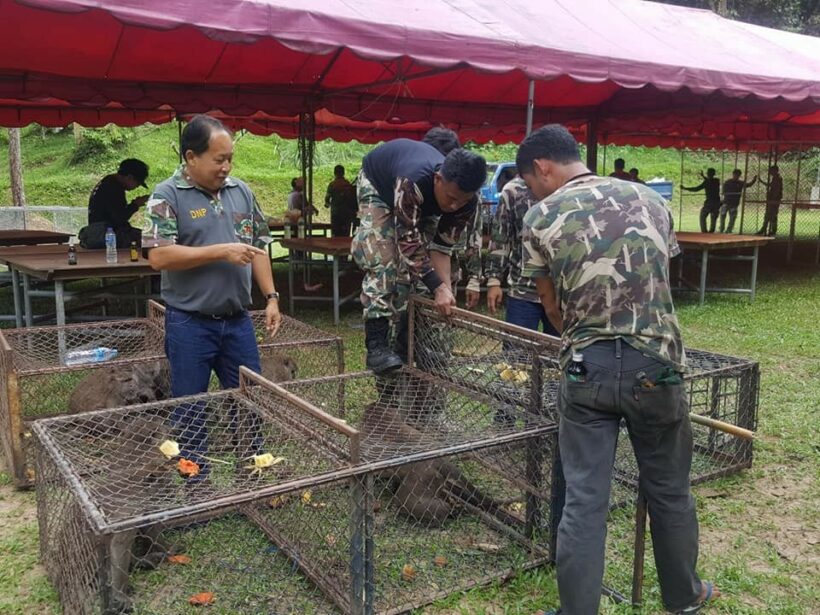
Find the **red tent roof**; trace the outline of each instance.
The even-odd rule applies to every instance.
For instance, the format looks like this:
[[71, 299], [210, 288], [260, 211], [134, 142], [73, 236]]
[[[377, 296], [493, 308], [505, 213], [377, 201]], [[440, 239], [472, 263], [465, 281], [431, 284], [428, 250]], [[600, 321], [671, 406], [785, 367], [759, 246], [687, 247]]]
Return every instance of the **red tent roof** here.
[[451, 0], [436, 2], [425, 0], [345, 0], [213, 0], [206, 5], [192, 0], [0, 0], [0, 96], [12, 99], [51, 98], [102, 108], [111, 103], [146, 112], [167, 106], [182, 114], [218, 109], [231, 116], [251, 116], [260, 111], [275, 117], [289, 117], [310, 106], [363, 122], [380, 121], [395, 125], [417, 122], [445, 123], [482, 140], [521, 137], [529, 78], [537, 79], [535, 122], [583, 120], [597, 116], [603, 140], [629, 139], [649, 144], [662, 137], [741, 141], [765, 133], [767, 138], [820, 138], [820, 39], [725, 20], [709, 12], [633, 0], [519, 0]]

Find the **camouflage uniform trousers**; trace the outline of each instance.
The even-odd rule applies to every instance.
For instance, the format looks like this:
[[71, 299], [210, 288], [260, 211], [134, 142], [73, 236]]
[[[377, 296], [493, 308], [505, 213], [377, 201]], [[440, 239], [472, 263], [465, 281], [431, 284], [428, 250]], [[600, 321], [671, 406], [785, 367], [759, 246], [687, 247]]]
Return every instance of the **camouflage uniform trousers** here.
[[387, 317], [396, 322], [405, 311], [412, 290], [430, 295], [421, 284], [413, 285], [406, 267], [402, 266], [399, 258], [394, 215], [387, 204], [380, 197], [376, 189], [364, 173], [360, 172], [357, 183], [357, 193], [360, 223], [351, 243], [351, 254], [355, 263], [364, 273], [360, 298], [363, 308], [363, 316], [365, 320]]

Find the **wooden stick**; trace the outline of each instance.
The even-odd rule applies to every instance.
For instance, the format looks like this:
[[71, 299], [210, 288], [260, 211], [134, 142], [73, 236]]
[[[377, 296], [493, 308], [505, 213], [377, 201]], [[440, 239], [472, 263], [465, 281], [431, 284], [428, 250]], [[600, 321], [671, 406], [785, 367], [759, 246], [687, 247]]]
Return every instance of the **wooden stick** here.
[[754, 440], [755, 436], [753, 432], [749, 430], [726, 422], [706, 417], [692, 413], [690, 413], [690, 420], [695, 423], [706, 426], [719, 431], [724, 432], [743, 439], [750, 440]]

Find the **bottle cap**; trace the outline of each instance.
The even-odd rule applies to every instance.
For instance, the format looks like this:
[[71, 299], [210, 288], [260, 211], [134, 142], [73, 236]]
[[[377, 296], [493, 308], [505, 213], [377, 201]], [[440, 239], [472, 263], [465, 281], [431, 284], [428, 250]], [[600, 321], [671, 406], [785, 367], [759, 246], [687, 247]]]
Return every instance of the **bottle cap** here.
[[583, 354], [580, 352], [573, 351], [572, 354], [572, 361], [575, 362], [583, 362]]

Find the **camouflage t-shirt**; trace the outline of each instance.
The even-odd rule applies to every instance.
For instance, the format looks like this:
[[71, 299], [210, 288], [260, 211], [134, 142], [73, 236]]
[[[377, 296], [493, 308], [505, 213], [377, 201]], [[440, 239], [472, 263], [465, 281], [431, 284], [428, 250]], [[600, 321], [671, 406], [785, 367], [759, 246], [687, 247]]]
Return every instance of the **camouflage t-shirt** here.
[[571, 349], [577, 351], [597, 341], [622, 338], [635, 348], [680, 370], [684, 369], [685, 359], [680, 330], [672, 302], [669, 277], [669, 259], [680, 252], [672, 226], [671, 214], [665, 201], [653, 190], [637, 183], [589, 175], [571, 181], [532, 208], [524, 218], [523, 245], [523, 275], [535, 278], [551, 277], [563, 316], [561, 363], [566, 365]]
[[522, 252], [521, 239], [524, 216], [535, 202], [534, 196], [522, 178], [516, 177], [505, 184], [500, 195], [496, 214], [493, 218], [491, 240], [487, 262], [486, 273], [488, 286], [499, 286], [505, 278], [508, 284], [508, 296], [532, 302], [539, 301], [534, 281], [522, 275]]

